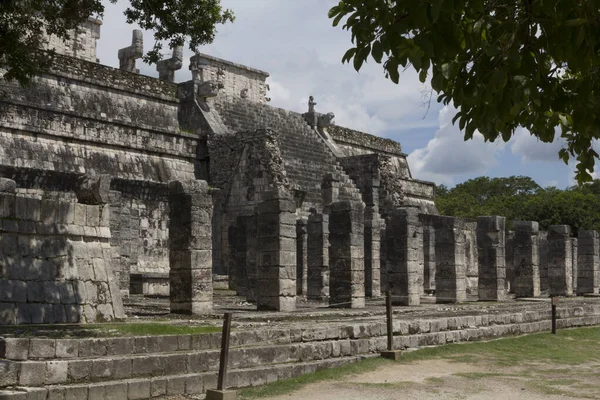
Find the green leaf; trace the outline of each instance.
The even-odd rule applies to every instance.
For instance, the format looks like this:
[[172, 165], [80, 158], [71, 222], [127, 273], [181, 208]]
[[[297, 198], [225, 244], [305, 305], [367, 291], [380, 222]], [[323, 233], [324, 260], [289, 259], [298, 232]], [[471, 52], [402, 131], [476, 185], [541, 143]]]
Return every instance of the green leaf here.
[[357, 48], [352, 48], [348, 50], [347, 50], [343, 57], [342, 58], [342, 63], [349, 62], [350, 60], [355, 54], [357, 50]]
[[396, 84], [398, 84], [399, 80], [398, 61], [395, 59], [389, 59], [387, 63], [386, 64], [386, 70], [388, 71], [390, 79]]
[[432, 21], [435, 22], [438, 20], [443, 3], [444, 0], [434, 0], [431, 6], [431, 13]]
[[588, 23], [588, 20], [584, 18], [576, 18], [578, 19], [574, 19], [566, 20], [564, 24], [564, 25], [568, 27], [574, 27], [584, 25]]
[[381, 62], [383, 55], [383, 50], [381, 42], [377, 40], [373, 42], [371, 53], [374, 59], [377, 63], [381, 63]]
[[425, 82], [427, 78], [427, 71], [426, 69], [422, 69], [419, 74], [419, 79], [421, 83], [425, 83]]

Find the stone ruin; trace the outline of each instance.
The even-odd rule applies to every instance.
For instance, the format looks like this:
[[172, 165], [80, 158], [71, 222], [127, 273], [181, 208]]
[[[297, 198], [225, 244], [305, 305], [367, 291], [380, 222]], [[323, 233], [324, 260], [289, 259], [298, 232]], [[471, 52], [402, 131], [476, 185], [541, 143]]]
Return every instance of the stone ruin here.
[[544, 235], [536, 222], [516, 222], [510, 233], [502, 216], [483, 216], [474, 221], [438, 215], [434, 202], [434, 184], [414, 179], [399, 143], [332, 124], [334, 114], [316, 112], [316, 101], [311, 96], [308, 112], [301, 114], [268, 105], [268, 73], [199, 53], [190, 60], [193, 80], [175, 84], [175, 72], [182, 67], [181, 48], [174, 49], [172, 57], [157, 64], [160, 79], [140, 75], [134, 63], [144, 49], [140, 34], [134, 31], [132, 44], [118, 51], [120, 69], [100, 65], [94, 49], [100, 34], [100, 23], [91, 21], [80, 28], [73, 42], [60, 44], [53, 69], [35, 78], [31, 88], [0, 80], [0, 324], [107, 321], [124, 318], [122, 295], [170, 295], [172, 312], [198, 314], [211, 312], [214, 280], [226, 275], [229, 287], [262, 310], [294, 311], [298, 296], [339, 307], [360, 308], [389, 289], [398, 305], [419, 305], [422, 294], [435, 293], [438, 302], [465, 302], [470, 295], [489, 301], [504, 301], [510, 292], [519, 297], [597, 293], [600, 284], [598, 232], [580, 231], [577, 239], [571, 238], [569, 226], [554, 226]]

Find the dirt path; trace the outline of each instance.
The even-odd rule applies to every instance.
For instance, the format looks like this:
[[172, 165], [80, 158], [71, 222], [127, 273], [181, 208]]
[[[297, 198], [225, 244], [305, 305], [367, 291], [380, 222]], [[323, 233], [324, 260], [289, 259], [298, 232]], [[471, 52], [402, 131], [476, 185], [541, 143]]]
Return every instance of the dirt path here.
[[479, 363], [475, 364], [436, 359], [405, 364], [391, 364], [370, 372], [345, 377], [335, 381], [326, 381], [307, 385], [297, 391], [279, 396], [261, 398], [265, 400], [304, 400], [308, 399], [331, 400], [401, 400], [445, 399], [490, 400], [522, 399], [533, 400], [561, 400], [586, 398], [591, 399], [600, 399], [600, 365], [593, 363], [558, 369], [553, 365], [541, 364], [504, 368]]

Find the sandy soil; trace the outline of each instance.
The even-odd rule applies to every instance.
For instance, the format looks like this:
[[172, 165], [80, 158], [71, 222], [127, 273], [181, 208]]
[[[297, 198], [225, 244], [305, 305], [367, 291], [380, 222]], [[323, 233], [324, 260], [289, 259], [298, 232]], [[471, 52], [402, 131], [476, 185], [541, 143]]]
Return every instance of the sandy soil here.
[[541, 365], [511, 368], [503, 368], [442, 360], [429, 360], [407, 364], [391, 364], [377, 370], [342, 378], [337, 381], [326, 381], [308, 385], [293, 393], [274, 397], [263, 398], [263, 400], [304, 400], [308, 399], [329, 400], [401, 400], [445, 399], [490, 400], [521, 399], [534, 400], [561, 400], [587, 398], [600, 399], [600, 367], [597, 363], [571, 367], [567, 370], [557, 369], [550, 365]]

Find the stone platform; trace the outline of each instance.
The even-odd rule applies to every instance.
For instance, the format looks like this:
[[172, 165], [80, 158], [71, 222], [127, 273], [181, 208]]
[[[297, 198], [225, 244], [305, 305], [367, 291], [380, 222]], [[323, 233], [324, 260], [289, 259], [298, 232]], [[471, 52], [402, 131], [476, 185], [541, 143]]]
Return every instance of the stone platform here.
[[[198, 395], [216, 386], [219, 357], [220, 333], [96, 338], [58, 338], [44, 337], [44, 331], [26, 336], [14, 330], [0, 341], [0, 399], [145, 399], [177, 394]], [[159, 298], [145, 299], [134, 295], [125, 302], [131, 322], [153, 322], [180, 325], [209, 324], [220, 326], [223, 311], [235, 311], [226, 386], [239, 388], [259, 385], [353, 362], [365, 357], [374, 357], [387, 347], [385, 313], [383, 300], [368, 300], [366, 309], [348, 310], [315, 308], [315, 303], [299, 301], [297, 312], [257, 312], [250, 309], [255, 307], [224, 291], [217, 291], [214, 312], [205, 316], [186, 319], [168, 314], [168, 300]], [[394, 348], [399, 350], [537, 332], [550, 331], [550, 301], [527, 302], [513, 301], [499, 303], [469, 302], [458, 305], [435, 305], [430, 298], [424, 297], [421, 306], [394, 308]], [[558, 329], [600, 324], [600, 298], [562, 298], [558, 308]]]

